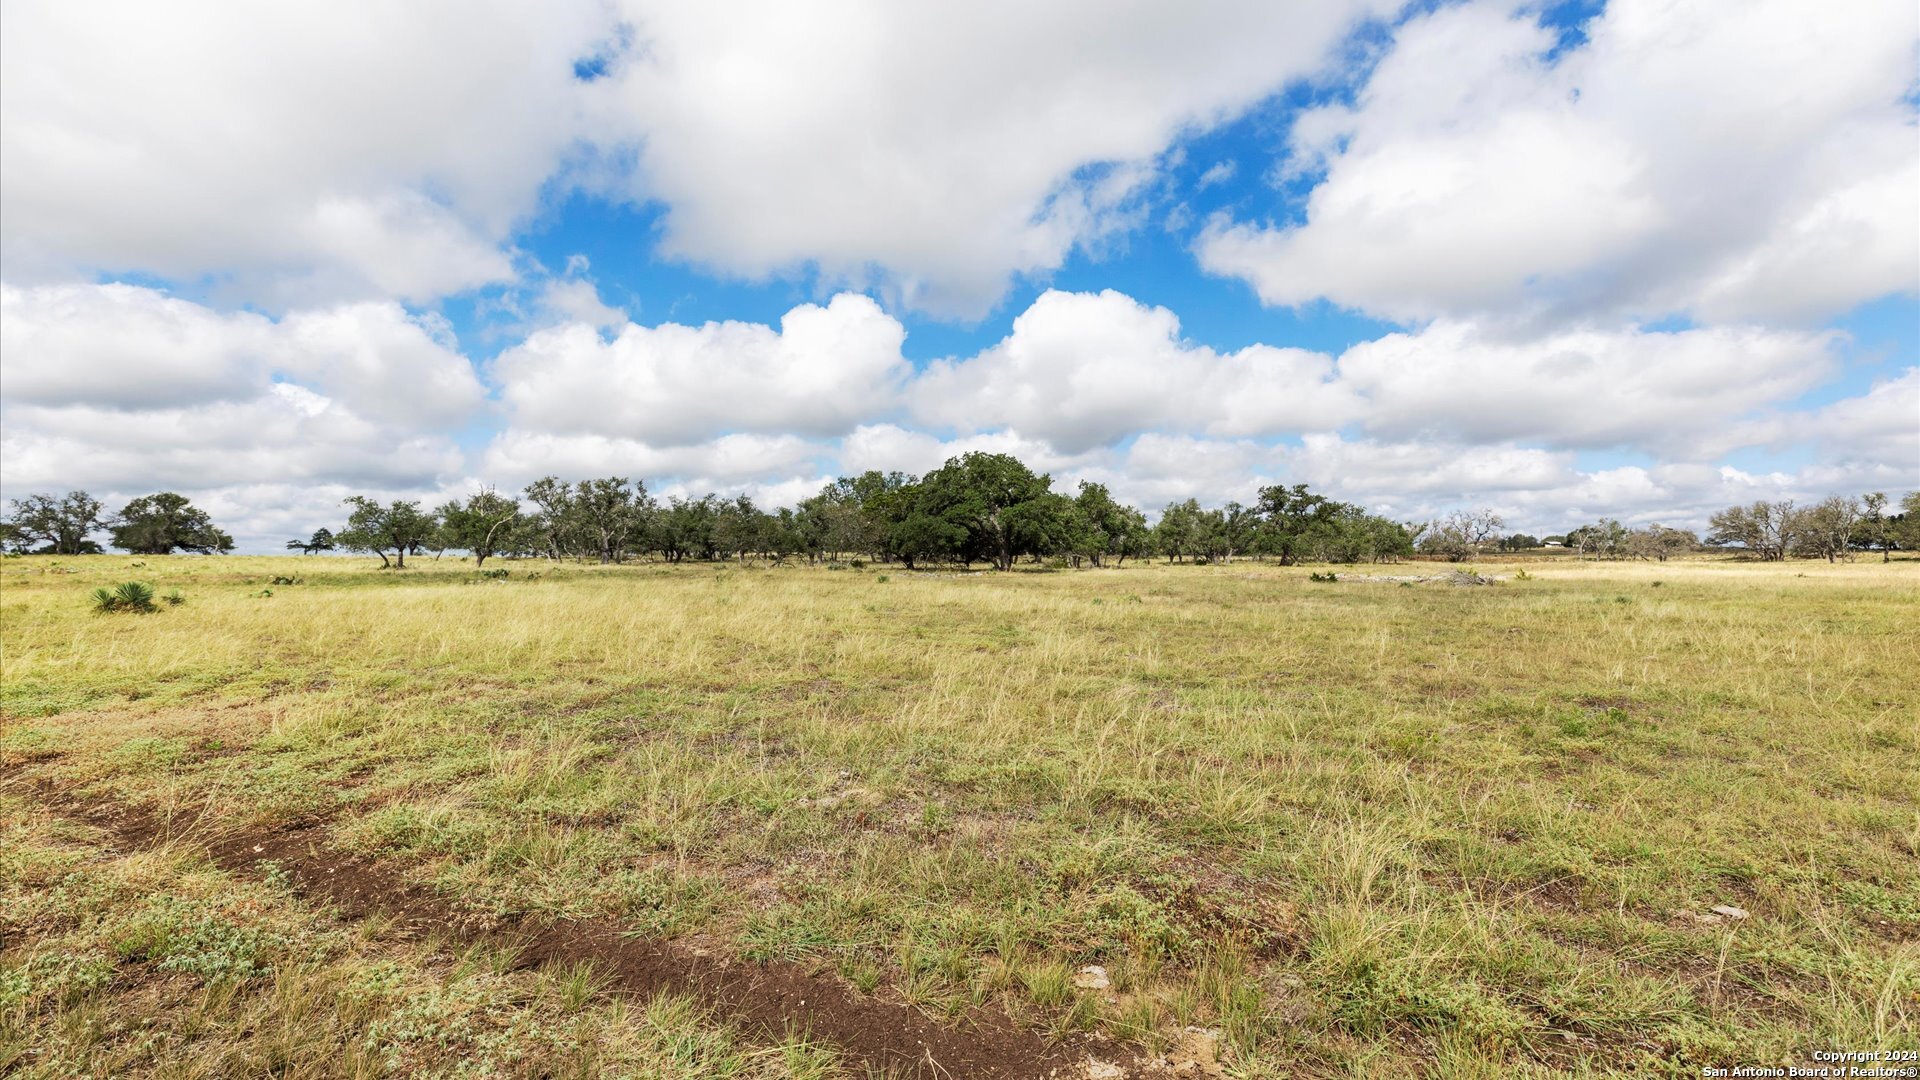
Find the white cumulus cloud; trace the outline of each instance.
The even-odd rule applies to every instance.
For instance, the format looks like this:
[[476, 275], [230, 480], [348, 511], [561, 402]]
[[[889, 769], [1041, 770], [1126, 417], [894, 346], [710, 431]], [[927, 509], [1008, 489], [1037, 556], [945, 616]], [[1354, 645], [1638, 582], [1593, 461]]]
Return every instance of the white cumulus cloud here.
[[97, 272], [139, 271], [173, 279], [217, 278], [241, 298], [283, 307], [389, 297], [420, 301], [513, 276], [508, 236], [584, 131], [585, 85], [574, 77], [573, 62], [603, 47], [615, 30], [612, 15], [599, 4], [409, 3], [389, 6], [27, 2], [8, 5], [0, 52], [0, 250], [15, 284]]
[[1490, 312], [1612, 312], [1644, 317], [1684, 314], [1712, 321], [1817, 319], [1878, 296], [1920, 289], [1920, 151], [1911, 96], [1920, 49], [1920, 10], [1906, 0], [1810, 5], [1794, 0], [1614, 0], [1587, 26], [1588, 41], [1554, 56], [1555, 33], [1537, 23], [1534, 8], [1493, 1], [1450, 6], [1408, 22], [1351, 106], [1329, 106], [1300, 118], [1283, 172], [1319, 177], [1298, 224], [1215, 220], [1197, 246], [1206, 268], [1247, 279], [1270, 304], [1297, 305], [1321, 298], [1400, 320]]
[[811, 263], [833, 280], [885, 285], [910, 304], [952, 314], [979, 315], [999, 297], [1011, 274], [1054, 270], [1072, 248], [1110, 228], [1156, 159], [1184, 129], [1213, 125], [1324, 65], [1329, 50], [1365, 15], [1389, 9], [1386, 3], [1311, 0], [1300, 3], [902, 5], [882, 2], [806, 7], [734, 3], [630, 5], [636, 48], [607, 78], [616, 91], [601, 117], [603, 141], [632, 140], [639, 150], [635, 194], [666, 204], [666, 252], [733, 273], [758, 276]]
[[592, 433], [672, 446], [730, 432], [795, 432], [811, 435], [836, 435], [891, 405], [908, 368], [900, 352], [906, 331], [869, 297], [841, 293], [824, 306], [807, 304], [788, 311], [778, 328], [742, 322], [653, 326], [627, 325], [609, 340], [592, 327], [577, 323], [541, 331], [499, 356], [492, 367], [516, 427], [543, 432]]

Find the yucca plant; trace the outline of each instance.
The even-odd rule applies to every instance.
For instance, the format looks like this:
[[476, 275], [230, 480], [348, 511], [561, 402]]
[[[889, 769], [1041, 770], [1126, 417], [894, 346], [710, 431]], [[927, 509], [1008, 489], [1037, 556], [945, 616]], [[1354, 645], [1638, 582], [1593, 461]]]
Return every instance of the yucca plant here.
[[155, 593], [151, 586], [137, 582], [124, 582], [111, 589], [104, 587], [96, 588], [92, 593], [96, 612], [111, 612], [128, 611], [138, 613], [146, 613], [158, 610], [154, 602]]

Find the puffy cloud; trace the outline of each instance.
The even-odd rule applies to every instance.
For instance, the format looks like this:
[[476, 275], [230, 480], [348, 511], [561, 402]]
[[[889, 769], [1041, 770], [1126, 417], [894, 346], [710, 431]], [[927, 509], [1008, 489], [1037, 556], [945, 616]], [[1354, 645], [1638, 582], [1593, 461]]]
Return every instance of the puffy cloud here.
[[778, 329], [744, 322], [624, 327], [609, 341], [587, 325], [573, 324], [538, 332], [500, 355], [492, 368], [517, 428], [541, 432], [590, 433], [663, 445], [688, 443], [728, 432], [793, 432], [819, 436], [839, 434], [890, 406], [909, 369], [900, 352], [905, 330], [868, 297], [842, 293], [825, 306], [801, 305], [785, 314]]
[[863, 3], [807, 8], [733, 4], [632, 4], [635, 47], [607, 76], [614, 92], [601, 118], [600, 139], [638, 143], [637, 194], [665, 203], [667, 253], [754, 277], [810, 262], [831, 278], [864, 285], [875, 271], [910, 304], [948, 313], [980, 314], [999, 297], [1010, 274], [1054, 269], [1072, 248], [1111, 227], [1176, 134], [1223, 120], [1321, 65], [1329, 50], [1365, 13], [1387, 10], [1385, 3], [1314, 0], [1283, 5], [1210, 2], [1177, 6], [1085, 4], [939, 6]]
[[379, 426], [312, 392], [281, 384], [256, 399], [129, 412], [85, 406], [8, 408], [6, 433], [0, 440], [8, 493], [80, 487], [121, 491], [215, 487], [240, 484], [306, 481], [399, 489], [431, 486], [439, 475], [458, 473], [462, 456], [448, 438], [434, 434], [397, 431]]
[[1063, 465], [1082, 459], [1084, 455], [1064, 455], [1044, 440], [1002, 430], [949, 439], [887, 423], [860, 426], [840, 441], [838, 460], [840, 475], [854, 475], [871, 470], [904, 472], [919, 475], [937, 468], [949, 459], [970, 452], [1012, 454], [1040, 472], [1058, 471]]
[[361, 417], [402, 426], [457, 423], [471, 414], [485, 396], [469, 362], [458, 352], [444, 323], [432, 317], [414, 317], [392, 302], [369, 302], [294, 313], [277, 322], [246, 312], [225, 313], [148, 288], [109, 284], [0, 288], [0, 371], [4, 372], [7, 404], [147, 410], [259, 399], [282, 376], [343, 403]]
[[615, 328], [625, 325], [630, 319], [625, 311], [608, 305], [601, 299], [598, 289], [592, 281], [581, 278], [551, 279], [543, 285], [538, 302], [539, 309], [563, 322], [576, 322], [602, 329]]
[[1589, 42], [1555, 55], [1556, 37], [1526, 9], [1492, 1], [1445, 8], [1407, 23], [1353, 104], [1311, 111], [1295, 125], [1288, 173], [1325, 175], [1308, 196], [1304, 224], [1212, 223], [1197, 248], [1209, 270], [1248, 279], [1267, 303], [1295, 305], [1321, 298], [1402, 320], [1487, 311], [1610, 311], [1647, 316], [1684, 313], [1711, 320], [1813, 318], [1920, 284], [1920, 164], [1911, 98], [1920, 13], [1902, 0], [1867, 0], [1830, 9], [1783, 0], [1614, 0], [1587, 26]]
[[933, 363], [915, 382], [910, 395], [914, 415], [925, 422], [966, 432], [1008, 426], [1046, 439], [1065, 452], [1076, 452], [1152, 430], [1191, 431], [1217, 435], [1247, 435], [1336, 428], [1358, 415], [1360, 403], [1353, 395], [1331, 381], [1332, 359], [1304, 350], [1255, 345], [1227, 355], [1180, 340], [1178, 318], [1165, 308], [1148, 307], [1118, 292], [1082, 294], [1048, 291], [1014, 321], [1010, 336], [972, 359]]
[[0, 371], [4, 371], [6, 401], [51, 405], [87, 404], [102, 407], [174, 406], [254, 397], [265, 391], [271, 372], [266, 358], [274, 349], [272, 324], [261, 316], [245, 313], [225, 315], [154, 290], [119, 284], [24, 289], [0, 284]]
[[1441, 321], [1417, 332], [1391, 334], [1353, 346], [1338, 359], [1339, 385], [1366, 402], [1363, 424], [1369, 431], [1398, 436], [1433, 434], [1480, 444], [1526, 438], [1558, 447], [1632, 446], [1669, 450], [1723, 439], [1726, 425], [1761, 407], [1792, 399], [1830, 378], [1837, 366], [1832, 352], [1842, 335], [1728, 327], [1659, 332], [1635, 328], [1568, 330], [1534, 336], [1517, 336], [1471, 322]]
[[1814, 409], [1771, 412], [1736, 426], [1725, 439], [1729, 445], [1781, 448], [1797, 443], [1817, 446], [1828, 467], [1857, 471], [1864, 468], [1889, 478], [1880, 482], [1900, 486], [1920, 483], [1914, 473], [1920, 469], [1920, 367], [1909, 367], [1902, 374], [1876, 381], [1866, 393], [1839, 399]]
[[830, 455], [831, 447], [790, 435], [729, 434], [701, 443], [676, 446], [654, 446], [633, 438], [592, 434], [562, 434], [509, 430], [498, 436], [485, 450], [482, 474], [515, 489], [543, 475], [556, 475], [571, 480], [597, 476], [620, 475], [649, 482], [705, 482], [708, 486], [699, 490], [734, 489], [749, 481], [781, 481], [797, 476], [818, 476], [820, 458]]
[[237, 295], [282, 307], [368, 298], [424, 300], [513, 275], [504, 241], [583, 131], [585, 85], [573, 73], [574, 61], [601, 48], [615, 30], [610, 12], [595, 3], [538, 6], [433, 2], [355, 7], [206, 4], [161, 6], [130, 2], [87, 6], [32, 2], [9, 6], [0, 51], [0, 250], [15, 283], [83, 272], [136, 270], [176, 279], [219, 278]]
[[350, 491], [418, 494], [436, 489], [442, 477], [460, 475], [464, 456], [445, 431], [472, 416], [484, 393], [470, 366], [434, 320], [412, 317], [393, 303], [365, 303], [291, 314], [277, 322], [253, 313], [223, 313], [149, 289], [122, 285], [0, 288], [1, 457], [7, 495], [86, 487], [113, 504], [159, 489], [179, 490], [201, 501], [243, 544], [273, 546], [297, 506], [307, 529], [338, 522], [338, 500]]

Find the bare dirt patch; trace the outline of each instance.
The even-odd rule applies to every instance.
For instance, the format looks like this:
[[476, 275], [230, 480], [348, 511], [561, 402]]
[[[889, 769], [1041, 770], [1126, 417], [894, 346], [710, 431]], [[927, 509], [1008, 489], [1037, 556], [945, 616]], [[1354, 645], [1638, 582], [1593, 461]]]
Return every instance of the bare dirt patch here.
[[[513, 917], [501, 921], [471, 913], [406, 878], [392, 866], [331, 847], [324, 822], [310, 821], [203, 836], [193, 822], [173, 821], [132, 808], [80, 797], [34, 777], [26, 781], [45, 806], [108, 831], [125, 847], [137, 849], [175, 841], [189, 841], [204, 849], [215, 864], [232, 873], [262, 874], [272, 868], [300, 896], [335, 909], [346, 920], [385, 915], [395, 933], [419, 938], [433, 931], [466, 943], [480, 942], [515, 949], [519, 968], [589, 965], [611, 992], [646, 998], [668, 993], [689, 996], [722, 1018], [777, 1040], [797, 1032], [834, 1046], [855, 1074], [901, 1077], [1063, 1078], [1087, 1076], [1089, 1060], [1125, 1062], [1117, 1076], [1147, 1075], [1135, 1056], [1105, 1042], [1083, 1038], [1057, 1042], [1021, 1027], [995, 1008], [975, 1008], [954, 1023], [937, 1022], [903, 1001], [862, 994], [843, 981], [796, 964], [737, 962], [679, 943], [639, 939], [612, 921], [590, 920], [544, 923]], [[21, 781], [18, 767], [0, 766], [0, 773]]]

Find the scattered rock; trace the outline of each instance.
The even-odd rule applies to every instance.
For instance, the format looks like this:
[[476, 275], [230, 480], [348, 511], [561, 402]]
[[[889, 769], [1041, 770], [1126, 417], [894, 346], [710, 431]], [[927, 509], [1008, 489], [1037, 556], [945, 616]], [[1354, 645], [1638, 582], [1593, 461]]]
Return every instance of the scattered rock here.
[[1106, 990], [1111, 985], [1108, 973], [1104, 967], [1099, 965], [1089, 965], [1080, 969], [1072, 978], [1072, 983], [1076, 988], [1086, 990]]
[[1089, 1080], [1122, 1080], [1125, 1076], [1125, 1070], [1118, 1065], [1090, 1059], [1088, 1063], [1085, 1076]]
[[1740, 920], [1748, 918], [1750, 913], [1744, 909], [1730, 905], [1719, 905], [1710, 909], [1713, 913], [1729, 919]]
[[1218, 1078], [1226, 1075], [1218, 1059], [1220, 1033], [1215, 1030], [1190, 1026], [1185, 1028], [1173, 1047], [1168, 1052], [1164, 1061], [1165, 1067], [1173, 1076]]

